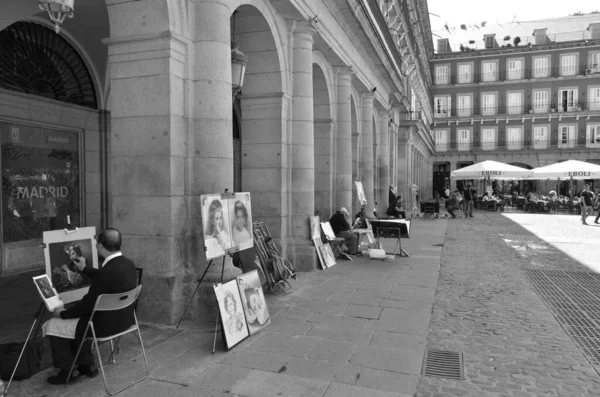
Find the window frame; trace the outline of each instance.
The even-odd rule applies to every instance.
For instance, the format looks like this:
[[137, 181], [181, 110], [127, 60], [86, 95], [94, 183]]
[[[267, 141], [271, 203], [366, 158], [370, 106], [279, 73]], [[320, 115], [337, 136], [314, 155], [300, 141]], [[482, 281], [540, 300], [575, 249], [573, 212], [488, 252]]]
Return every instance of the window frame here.
[[[460, 84], [466, 84], [473, 83], [474, 81], [474, 62], [459, 62], [461, 63], [457, 63], [457, 83]], [[469, 67], [469, 71], [468, 76], [469, 76], [468, 81], [464, 81], [462, 77], [461, 71], [461, 67], [464, 67], [462, 66], [467, 66]]]
[[[506, 148], [509, 150], [521, 150], [523, 147], [523, 142], [524, 138], [523, 133], [523, 126], [507, 126], [505, 131], [506, 135]], [[519, 130], [520, 140], [519, 139], [518, 145], [511, 145], [511, 141], [512, 142], [509, 138], [509, 134], [510, 130]]]
[[[523, 57], [515, 57], [511, 58], [507, 58], [506, 63], [506, 79], [504, 80], [512, 81], [519, 80], [523, 80], [525, 77], [525, 71], [524, 67], [525, 63], [525, 58]], [[521, 64], [519, 77], [515, 78], [511, 77], [510, 61], [511, 62], [515, 61], [514, 62], [518, 61]]]
[[[533, 149], [537, 149], [538, 150], [543, 149], [547, 149], [549, 145], [550, 137], [549, 133], [550, 131], [550, 125], [548, 124], [542, 124], [536, 125], [535, 123], [532, 127], [532, 145]], [[544, 128], [545, 130], [545, 136], [543, 142], [536, 143], [536, 138], [535, 134], [537, 128]]]
[[[557, 94], [557, 105], [558, 111], [568, 112], [577, 110], [579, 103], [579, 97], [580, 95], [578, 86], [570, 86], [568, 87], [559, 87]], [[562, 106], [563, 102], [562, 101], [562, 93], [566, 91], [566, 92], [573, 91], [572, 106], [569, 105], [568, 93], [567, 96], [567, 107], [565, 110]]]
[[[457, 150], [460, 151], [470, 151], [472, 147], [473, 143], [473, 128], [471, 127], [463, 127], [459, 128], [456, 128], [456, 134]], [[461, 132], [462, 132], [465, 131], [468, 133], [467, 140], [465, 143], [461, 138]]]
[[[567, 149], [576, 147], [577, 139], [577, 124], [569, 123], [562, 123], [558, 125], [558, 148]], [[569, 129], [566, 143], [563, 143], [562, 134], [565, 127]]]
[[[433, 131], [435, 131], [435, 141], [436, 151], [439, 152], [447, 152], [449, 148], [449, 137], [450, 133], [448, 128], [441, 128], [437, 129], [437, 128]], [[445, 136], [444, 148], [442, 148], [438, 145], [442, 144], [438, 141], [438, 133], [441, 133], [439, 132], [443, 132]]]
[[[522, 90], [514, 90], [510, 91], [506, 91], [506, 114], [513, 115], [519, 114], [523, 114], [524, 112], [524, 91]], [[512, 94], [519, 94], [520, 97], [519, 104], [518, 108], [510, 105], [510, 101], [509, 99], [511, 95]], [[515, 107], [515, 110], [510, 108]]]
[[[600, 110], [600, 85], [589, 85], [587, 88], [587, 100], [588, 98], [587, 106], [587, 110]], [[593, 94], [594, 89], [598, 92], [596, 100], [593, 100], [594, 95]]]
[[[551, 92], [551, 88], [542, 88], [538, 89], [533, 89], [532, 92], [532, 104], [531, 104], [533, 111], [534, 114], [547, 113], [551, 112], [550, 111], [551, 103], [550, 104]], [[535, 94], [538, 92], [546, 92], [546, 101], [545, 108], [541, 110], [535, 110], [538, 109], [542, 109], [536, 107]]]
[[[486, 116], [490, 116], [497, 115], [498, 113], [498, 91], [491, 91], [487, 92], [481, 92], [480, 103], [480, 107], [481, 115]], [[492, 112], [490, 113], [485, 111], [484, 102], [484, 97], [487, 95], [492, 95], [494, 98], [494, 105], [492, 108]]]
[[[481, 82], [491, 82], [498, 81], [499, 61], [498, 59], [494, 60], [485, 60], [481, 62]], [[486, 64], [490, 64], [494, 65], [493, 75], [493, 79], [486, 79], [486, 75], [485, 66]]]
[[[457, 116], [462, 117], [469, 117], [473, 115], [473, 93], [470, 93], [466, 94], [457, 94], [456, 105]], [[469, 98], [469, 105], [466, 111], [461, 111], [460, 102], [460, 98], [463, 97]]]
[[[450, 79], [451, 65], [450, 63], [447, 63], [443, 64], [436, 64], [435, 67], [435, 84], [438, 85], [446, 85], [450, 84]], [[440, 81], [438, 71], [439, 68], [446, 68], [446, 74], [444, 82]]]
[[[481, 149], [486, 151], [491, 150], [496, 150], [497, 146], [498, 138], [498, 128], [494, 126], [488, 126], [481, 128]], [[490, 142], [486, 142], [484, 138], [485, 138], [484, 133], [485, 130], [489, 130], [493, 131], [493, 138]]]
[[[588, 62], [586, 66], [588, 66], [586, 68], [591, 70], [593, 74], [594, 73], [599, 73], [600, 71], [600, 51], [590, 51], [588, 54]], [[594, 57], [597, 57], [596, 63], [594, 63]]]
[[[434, 117], [437, 118], [444, 118], [451, 117], [451, 95], [440, 95], [438, 96], [434, 96]], [[438, 107], [437, 103], [438, 99], [445, 99], [445, 110], [444, 112], [442, 108], [442, 112], [438, 112]]]
[[[551, 56], [549, 53], [548, 55], [538, 56], [536, 56], [532, 57], [532, 77], [537, 79], [538, 78], [547, 78], [551, 76]], [[535, 68], [535, 62], [539, 59], [545, 59], [546, 61], [545, 73], [540, 73], [536, 71], [539, 70]]]
[[[574, 52], [570, 53], [566, 53], [560, 54], [559, 59], [559, 75], [560, 77], [573, 76], [577, 75], [577, 67], [579, 60], [579, 53], [577, 52]], [[563, 64], [563, 60], [568, 57], [570, 57], [572, 56], [574, 57], [573, 68], [573, 73], [571, 74], [566, 74], [565, 72], [565, 68]]]
[[[586, 126], [586, 147], [589, 148], [600, 148], [600, 122], [594, 122], [592, 123], [588, 123]], [[594, 128], [595, 130], [594, 132], [596, 137], [595, 139], [591, 139], [591, 129]]]

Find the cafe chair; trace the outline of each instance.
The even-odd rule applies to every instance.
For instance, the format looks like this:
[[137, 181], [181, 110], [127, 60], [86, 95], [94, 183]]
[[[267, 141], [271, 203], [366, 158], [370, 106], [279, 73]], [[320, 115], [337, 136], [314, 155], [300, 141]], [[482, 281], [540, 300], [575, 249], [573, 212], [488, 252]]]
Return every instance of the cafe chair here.
[[[84, 335], [86, 335], [90, 329], [93, 335], [83, 339], [79, 346], [74, 360], [67, 378], [67, 384], [75, 367], [84, 342], [87, 340], [93, 340], [95, 349], [98, 355], [98, 359], [105, 387], [108, 394], [112, 396], [148, 378], [150, 374], [147, 358], [135, 311], [133, 311], [134, 320], [134, 324], [124, 331], [111, 335], [103, 337], [97, 337], [93, 325], [94, 316], [97, 312], [104, 311], [102, 312], [117, 311], [136, 304], [142, 286], [138, 285], [135, 289], [127, 292], [114, 294], [105, 294], [98, 296], [93, 310], [87, 325]], [[134, 333], [139, 340], [145, 362], [146, 370], [146, 375], [128, 384], [117, 391], [111, 392], [108, 387], [106, 376], [98, 344], [105, 342], [110, 342], [111, 350], [110, 361], [114, 358], [115, 348], [113, 344], [113, 339], [117, 339], [128, 333]]]

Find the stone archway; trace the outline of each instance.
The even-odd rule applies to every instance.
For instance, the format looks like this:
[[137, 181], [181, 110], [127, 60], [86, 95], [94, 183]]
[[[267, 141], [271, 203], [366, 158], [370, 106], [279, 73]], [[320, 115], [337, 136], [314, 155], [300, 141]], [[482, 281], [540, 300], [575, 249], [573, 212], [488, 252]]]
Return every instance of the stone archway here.
[[332, 72], [329, 68], [323, 56], [317, 51], [313, 51], [313, 100], [314, 138], [315, 186], [315, 212], [320, 212], [323, 220], [329, 219], [332, 214], [332, 209], [336, 206], [334, 202], [335, 166], [334, 155], [335, 151], [333, 105], [333, 99]]

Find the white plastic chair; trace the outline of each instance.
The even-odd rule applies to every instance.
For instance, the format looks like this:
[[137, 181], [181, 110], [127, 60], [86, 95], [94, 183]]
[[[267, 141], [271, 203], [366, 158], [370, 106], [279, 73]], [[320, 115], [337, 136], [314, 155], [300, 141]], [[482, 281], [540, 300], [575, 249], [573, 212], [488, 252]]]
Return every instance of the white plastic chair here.
[[[127, 292], [115, 294], [105, 294], [98, 296], [87, 326], [84, 335], [91, 329], [92, 337], [84, 338], [80, 344], [67, 378], [67, 384], [73, 371], [84, 342], [87, 340], [93, 340], [99, 363], [105, 387], [108, 394], [112, 396], [148, 378], [150, 373], [146, 354], [136, 315], [133, 310], [134, 324], [124, 331], [108, 336], [98, 338], [95, 333], [93, 322], [95, 313], [99, 311], [117, 311], [128, 307], [134, 304], [138, 299], [142, 286], [140, 285], [132, 290]], [[98, 344], [99, 343], [110, 341], [111, 349], [111, 355], [109, 361], [113, 358], [115, 351], [115, 345], [113, 345], [113, 339], [118, 338], [126, 334], [138, 331], [136, 335], [140, 343], [146, 367], [147, 372], [145, 376], [130, 383], [124, 387], [114, 392], [109, 390]]]

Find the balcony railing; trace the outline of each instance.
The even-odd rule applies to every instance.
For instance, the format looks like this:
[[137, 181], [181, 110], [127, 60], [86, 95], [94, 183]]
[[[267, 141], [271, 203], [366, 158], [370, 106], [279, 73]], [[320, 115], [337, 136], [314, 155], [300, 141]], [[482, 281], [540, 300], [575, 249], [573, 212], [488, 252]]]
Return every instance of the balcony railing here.
[[435, 147], [437, 153], [454, 152], [508, 151], [529, 150], [557, 150], [580, 149], [596, 149], [600, 148], [600, 139], [583, 142], [578, 139], [570, 139], [568, 140], [561, 140], [550, 142], [546, 140], [540, 140], [526, 143], [522, 141], [509, 142], [487, 141], [480, 141], [475, 144], [470, 143], [436, 143]]
[[479, 116], [497, 116], [502, 117], [529, 114], [566, 113], [586, 111], [600, 111], [600, 101], [584, 101], [570, 103], [568, 102], [547, 104], [543, 105], [518, 105], [514, 106], [508, 105], [503, 105], [491, 107], [475, 107], [461, 108], [443, 109], [439, 110], [434, 107], [434, 118], [466, 117], [464, 118]]
[[514, 70], [505, 70], [489, 72], [477, 72], [466, 74], [454, 74], [443, 76], [434, 76], [436, 86], [454, 84], [469, 84], [487, 82], [498, 82], [520, 80], [526, 80], [546, 78], [567, 77], [575, 76], [600, 74], [600, 66], [596, 64], [591, 64], [587, 65], [577, 65], [573, 67], [561, 67], [533, 68]]

